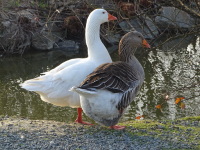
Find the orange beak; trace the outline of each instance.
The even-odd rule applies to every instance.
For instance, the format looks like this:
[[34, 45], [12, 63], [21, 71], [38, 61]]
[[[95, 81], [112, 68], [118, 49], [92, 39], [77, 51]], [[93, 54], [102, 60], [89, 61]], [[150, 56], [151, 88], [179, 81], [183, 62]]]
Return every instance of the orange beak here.
[[145, 39], [142, 41], [142, 43], [143, 47], [150, 48], [151, 48], [151, 47]]
[[108, 14], [108, 20], [117, 20], [117, 18], [116, 17], [111, 15], [112, 14]]

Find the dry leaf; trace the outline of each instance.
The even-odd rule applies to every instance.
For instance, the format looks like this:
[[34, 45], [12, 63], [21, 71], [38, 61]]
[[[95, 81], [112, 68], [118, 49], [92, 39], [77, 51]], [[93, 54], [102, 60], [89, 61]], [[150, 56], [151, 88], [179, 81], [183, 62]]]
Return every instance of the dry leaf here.
[[180, 109], [185, 109], [185, 103], [181, 102], [180, 107], [182, 108]]
[[140, 115], [142, 116], [137, 116], [135, 119], [139, 120], [144, 118], [144, 115]]
[[160, 109], [161, 109], [161, 105], [159, 104], [160, 105], [156, 105], [155, 108]]
[[175, 104], [177, 104], [182, 100], [180, 98], [176, 98], [175, 100]]
[[175, 104], [177, 104], [182, 100], [186, 98], [183, 97], [179, 97], [175, 99]]

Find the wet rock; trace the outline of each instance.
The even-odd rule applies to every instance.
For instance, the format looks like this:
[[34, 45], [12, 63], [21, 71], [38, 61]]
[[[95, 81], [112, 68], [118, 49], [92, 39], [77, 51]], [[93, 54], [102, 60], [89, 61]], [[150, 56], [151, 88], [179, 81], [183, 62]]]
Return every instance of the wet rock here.
[[21, 20], [23, 24], [24, 22], [25, 21], [30, 22], [33, 26], [37, 24], [38, 22], [37, 17], [36, 16], [38, 15], [36, 15], [34, 10], [28, 9], [26, 10], [22, 10], [18, 12], [17, 13], [19, 17], [18, 16], [18, 21], [21, 22]]
[[110, 30], [104, 30], [106, 31], [101, 30], [101, 39], [102, 37], [103, 41], [106, 41], [109, 45], [113, 45], [112, 46], [117, 44], [117, 46], [121, 38], [121, 35], [120, 34], [116, 34], [109, 31]]
[[36, 19], [35, 20], [36, 16], [34, 11], [30, 9], [25, 9], [27, 10], [13, 11], [8, 11], [5, 13], [0, 13], [0, 21], [1, 19], [0, 26], [0, 45], [1, 45], [0, 49], [4, 49], [4, 52], [6, 49], [6, 53], [23, 53], [25, 49], [29, 48], [31, 44], [31, 39], [32, 33], [35, 29], [35, 27], [39, 25], [37, 20]]
[[162, 7], [160, 10], [160, 15], [155, 18], [155, 23], [156, 21], [157, 25], [164, 29], [167, 28], [171, 27], [172, 28], [185, 28], [189, 29], [190, 28], [194, 25], [194, 19], [187, 13], [174, 7]]
[[[168, 41], [164, 43], [160, 49], [160, 50], [165, 51], [182, 50], [183, 47], [187, 47], [188, 45], [189, 44], [190, 44], [195, 37], [195, 35], [191, 35], [186, 37], [181, 37], [174, 39]], [[160, 44], [162, 44], [158, 42], [159, 43], [157, 43], [154, 45]]]
[[129, 21], [124, 21], [119, 23], [119, 25], [122, 29], [123, 31], [128, 32], [134, 28], [136, 30], [140, 32], [144, 35], [145, 38], [149, 39], [153, 39], [157, 37], [159, 33], [159, 30], [152, 20], [148, 17], [141, 16], [143, 17], [140, 18], [132, 19]]
[[107, 46], [108, 44], [107, 48], [110, 54], [113, 53], [113, 52], [118, 50], [118, 44], [122, 36], [120, 34], [112, 32], [112, 31], [104, 29], [101, 29], [101, 38], [105, 44], [105, 41]]
[[42, 31], [44, 32], [34, 34], [32, 38], [32, 47], [38, 50], [50, 50], [54, 48], [54, 45], [57, 40], [58, 40], [56, 36], [55, 36], [50, 32]]
[[[85, 1], [75, 0], [66, 0], [68, 1], [64, 0], [51, 0], [48, 2], [51, 7], [55, 9], [59, 9], [57, 10], [62, 11], [66, 9], [64, 8], [68, 8], [73, 9], [73, 11], [77, 12], [77, 9], [87, 7], [86, 5], [88, 2], [86, 3]], [[74, 14], [74, 12], [70, 12], [68, 9], [68, 13], [72, 14], [70, 15]], [[86, 9], [84, 10], [82, 11], [89, 11]]]
[[118, 45], [114, 45], [112, 46], [107, 48], [110, 54], [111, 54], [118, 50]]
[[108, 43], [109, 42], [111, 45], [118, 44], [121, 38], [121, 35], [120, 34], [116, 34], [108, 33], [106, 37]]
[[115, 9], [116, 8], [115, 4], [111, 1], [105, 0], [87, 0], [87, 3], [93, 6], [99, 7], [100, 8], [111, 9]]
[[2, 25], [7, 28], [11, 25], [11, 22], [9, 21], [4, 21], [3, 20]]
[[79, 52], [79, 43], [76, 42], [71, 40], [68, 40], [64, 41], [58, 42], [54, 44], [54, 49], [59, 50], [72, 52], [77, 53]]
[[71, 2], [69, 1], [67, 1], [67, 2], [63, 0], [50, 0], [49, 3], [49, 4], [53, 6], [53, 8], [56, 8], [61, 7], [65, 5], [67, 5]]

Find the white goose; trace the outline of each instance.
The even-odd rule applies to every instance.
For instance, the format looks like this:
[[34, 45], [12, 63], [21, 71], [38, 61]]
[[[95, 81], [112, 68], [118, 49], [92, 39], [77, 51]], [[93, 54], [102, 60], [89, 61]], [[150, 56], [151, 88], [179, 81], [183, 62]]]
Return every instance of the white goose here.
[[75, 122], [85, 124], [89, 124], [82, 121], [82, 110], [80, 104], [80, 98], [78, 94], [74, 92], [68, 91], [71, 87], [80, 85], [81, 81], [83, 81], [89, 73], [91, 73], [95, 68], [104, 63], [112, 62], [111, 58], [106, 48], [102, 42], [100, 38], [100, 26], [101, 24], [110, 20], [116, 20], [117, 18], [109, 14], [106, 10], [102, 9], [96, 9], [90, 13], [87, 20], [85, 33], [86, 43], [88, 50], [88, 58], [78, 58], [69, 60], [65, 62], [53, 69], [47, 72], [43, 73], [44, 75], [38, 77], [33, 79], [28, 80], [21, 84], [21, 87], [27, 90], [32, 91], [38, 93], [43, 101], [59, 106], [69, 106], [73, 108], [77, 108], [78, 116]]
[[113, 129], [122, 129], [126, 127], [122, 126], [118, 126], [116, 125], [121, 117], [124, 113], [127, 108], [136, 96], [144, 80], [144, 72], [143, 68], [139, 62], [134, 55], [136, 48], [143, 46], [149, 48], [151, 47], [144, 38], [141, 33], [136, 31], [132, 31], [134, 32], [130, 32], [123, 36], [119, 44], [119, 51], [120, 61], [111, 63], [106, 63], [102, 65], [97, 68], [89, 75], [87, 77], [82, 83], [79, 87], [74, 87], [70, 90], [76, 92], [80, 94], [81, 100], [81, 106], [86, 115], [88, 116], [98, 123], [106, 126], [110, 126]]

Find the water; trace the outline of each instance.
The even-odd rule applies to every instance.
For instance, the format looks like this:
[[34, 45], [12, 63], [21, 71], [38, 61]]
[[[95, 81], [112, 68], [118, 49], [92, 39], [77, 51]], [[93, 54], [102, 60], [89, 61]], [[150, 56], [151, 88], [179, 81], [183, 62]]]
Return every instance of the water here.
[[[191, 36], [185, 39], [177, 39], [166, 43], [159, 49], [155, 49], [152, 51], [142, 50], [136, 55], [143, 66], [145, 71], [146, 77], [140, 93], [131, 105], [122, 120], [133, 120], [137, 116], [142, 116], [143, 114], [144, 119], [160, 120], [181, 118], [187, 116], [195, 116], [200, 115], [200, 69], [200, 37]], [[49, 70], [55, 67], [64, 61], [76, 57], [84, 57], [86, 54], [78, 54], [69, 57], [59, 52], [44, 52], [40, 53], [36, 53], [26, 54], [21, 57], [17, 56], [17, 57], [0, 58], [0, 116], [13, 116], [34, 119], [43, 119], [60, 121], [71, 122], [75, 120], [76, 116], [76, 110], [69, 107], [58, 107], [41, 101], [38, 95], [32, 92], [29, 92], [20, 88], [19, 84], [28, 79], [36, 77], [41, 73]], [[180, 104], [175, 104], [175, 99], [178, 97], [186, 97], [182, 101], [185, 105], [185, 109], [181, 109]], [[117, 60], [117, 54], [112, 54], [113, 60]], [[161, 109], [156, 109], [155, 105], [161, 105]], [[84, 120], [91, 121], [85, 115]], [[168, 101], [164, 98], [168, 96]]]

